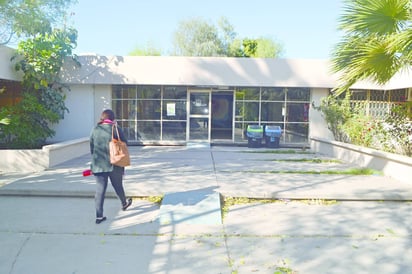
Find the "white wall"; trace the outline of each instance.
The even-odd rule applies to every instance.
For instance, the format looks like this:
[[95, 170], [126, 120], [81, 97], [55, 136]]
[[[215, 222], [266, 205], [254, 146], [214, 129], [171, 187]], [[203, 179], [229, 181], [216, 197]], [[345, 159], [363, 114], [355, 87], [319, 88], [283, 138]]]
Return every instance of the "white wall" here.
[[90, 132], [99, 120], [102, 110], [111, 107], [111, 90], [110, 86], [77, 85], [70, 86], [71, 91], [67, 92], [66, 106], [69, 110], [69, 113], [65, 113], [65, 118], [60, 121], [58, 125], [53, 126], [53, 129], [57, 132], [55, 136], [48, 141], [53, 142], [61, 142], [90, 136]]
[[101, 114], [103, 110], [112, 108], [111, 99], [112, 101], [111, 92], [111, 86], [109, 85], [95, 85], [94, 88], [94, 124], [98, 123], [100, 119]]
[[14, 65], [10, 60], [14, 53], [14, 50], [8, 47], [2, 46], [0, 46], [0, 79], [13, 80], [17, 81], [21, 81], [22, 77], [22, 73], [17, 73], [14, 68]]
[[365, 168], [369, 168], [381, 171], [387, 176], [394, 178], [402, 182], [411, 183], [412, 165], [412, 158], [402, 155], [394, 154], [369, 148], [344, 143], [340, 142], [327, 140], [322, 138], [313, 138], [310, 140], [311, 144], [311, 148], [314, 152], [336, 158], [348, 163], [356, 164]]
[[[309, 131], [309, 137], [317, 137], [326, 139], [330, 140], [334, 140], [333, 134], [328, 128], [325, 120], [322, 115], [320, 111], [314, 109], [312, 105], [311, 105], [309, 113], [310, 120]], [[312, 88], [311, 91], [311, 102], [313, 102], [316, 107], [320, 106], [321, 100], [324, 97], [328, 96], [328, 89], [320, 88]]]

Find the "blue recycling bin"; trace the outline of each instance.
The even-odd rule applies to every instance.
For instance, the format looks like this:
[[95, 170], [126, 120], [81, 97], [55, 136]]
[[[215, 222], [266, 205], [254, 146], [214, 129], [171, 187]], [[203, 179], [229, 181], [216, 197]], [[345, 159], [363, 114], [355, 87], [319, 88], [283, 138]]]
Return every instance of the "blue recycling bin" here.
[[251, 148], [256, 148], [261, 146], [263, 137], [263, 126], [255, 125], [248, 125], [246, 133], [248, 140], [248, 147]]
[[282, 134], [282, 130], [280, 126], [266, 125], [265, 128], [265, 143], [267, 147], [274, 148], [279, 148], [280, 138]]

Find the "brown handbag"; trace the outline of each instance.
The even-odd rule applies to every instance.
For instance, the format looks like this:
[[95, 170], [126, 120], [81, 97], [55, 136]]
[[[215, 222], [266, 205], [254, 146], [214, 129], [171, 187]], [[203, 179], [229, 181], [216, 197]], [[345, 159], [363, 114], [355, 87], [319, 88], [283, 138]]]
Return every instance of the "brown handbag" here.
[[[117, 123], [114, 123], [112, 127], [112, 139], [109, 143], [110, 157], [110, 164], [123, 167], [131, 165], [130, 164], [130, 157], [128, 149], [127, 144], [120, 139], [119, 131], [118, 130]], [[116, 130], [117, 136], [117, 140], [114, 136], [114, 130]]]

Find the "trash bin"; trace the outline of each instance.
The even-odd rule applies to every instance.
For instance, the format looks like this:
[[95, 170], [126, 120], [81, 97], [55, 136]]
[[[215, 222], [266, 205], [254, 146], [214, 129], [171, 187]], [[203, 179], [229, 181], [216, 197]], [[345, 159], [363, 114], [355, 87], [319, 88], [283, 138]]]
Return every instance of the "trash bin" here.
[[274, 148], [278, 148], [279, 146], [280, 139], [282, 132], [282, 130], [280, 126], [266, 125], [265, 128], [265, 143], [267, 147]]
[[263, 135], [263, 126], [255, 125], [248, 125], [246, 134], [248, 139], [248, 146], [249, 148], [253, 148], [260, 147], [262, 143]]

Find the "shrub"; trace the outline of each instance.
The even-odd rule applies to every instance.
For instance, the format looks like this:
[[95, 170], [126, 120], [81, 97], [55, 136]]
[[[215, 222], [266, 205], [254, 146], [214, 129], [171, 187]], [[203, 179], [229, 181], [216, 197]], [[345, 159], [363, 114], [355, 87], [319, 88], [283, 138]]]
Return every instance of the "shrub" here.
[[49, 123], [56, 123], [60, 120], [58, 114], [46, 108], [35, 95], [28, 93], [24, 93], [21, 101], [17, 105], [3, 107], [0, 111], [0, 117], [8, 117], [10, 121], [8, 125], [2, 126], [2, 130], [0, 132], [0, 138], [2, 141], [2, 147], [11, 148], [39, 148], [45, 143], [47, 138], [52, 136], [56, 133], [49, 127]]
[[320, 106], [314, 108], [321, 111], [329, 128], [333, 133], [335, 140], [362, 146], [369, 147], [395, 153], [412, 156], [412, 121], [410, 112], [408, 112], [409, 106], [408, 104], [393, 107], [390, 113], [382, 120], [378, 120], [375, 118], [365, 114], [365, 108], [363, 104], [359, 104], [351, 107], [350, 102], [350, 93], [346, 93], [345, 98], [339, 98], [331, 95], [322, 99]]

